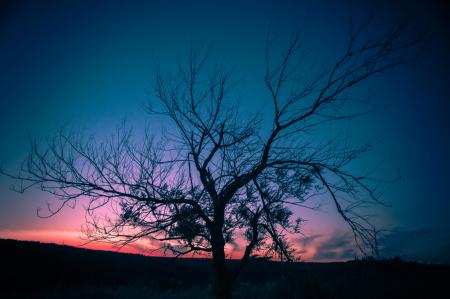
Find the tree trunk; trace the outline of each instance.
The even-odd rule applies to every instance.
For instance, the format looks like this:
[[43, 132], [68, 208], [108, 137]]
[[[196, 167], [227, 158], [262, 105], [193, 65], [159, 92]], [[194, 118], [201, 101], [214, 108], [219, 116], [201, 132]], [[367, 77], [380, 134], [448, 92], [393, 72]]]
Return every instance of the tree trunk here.
[[232, 285], [233, 279], [230, 271], [227, 267], [225, 263], [225, 250], [224, 252], [225, 241], [223, 238], [221, 225], [217, 225], [214, 229], [212, 233], [212, 240], [213, 265], [214, 275], [212, 283], [212, 290], [214, 294], [217, 299], [232, 299]]
[[226, 268], [224, 268], [220, 270], [219, 269], [215, 269], [215, 275], [213, 283], [213, 288], [212, 290], [214, 294], [217, 299], [231, 299], [232, 297], [232, 280], [230, 276], [230, 274]]

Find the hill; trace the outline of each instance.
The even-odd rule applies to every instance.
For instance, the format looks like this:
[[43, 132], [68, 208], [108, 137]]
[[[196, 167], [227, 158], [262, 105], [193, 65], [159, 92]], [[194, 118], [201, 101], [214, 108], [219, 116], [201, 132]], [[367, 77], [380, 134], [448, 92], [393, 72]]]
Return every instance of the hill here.
[[[177, 259], [160, 257], [149, 257], [138, 255], [83, 249], [59, 245], [25, 241], [0, 240], [0, 252], [2, 259], [2, 273], [0, 298], [170, 298], [209, 298], [208, 288], [210, 274], [210, 261], [206, 259]], [[254, 262], [242, 272], [235, 293], [236, 298], [363, 298], [448, 298], [450, 293], [450, 265], [426, 265], [394, 259], [377, 261], [373, 260], [354, 261], [343, 263], [283, 263], [260, 260]]]

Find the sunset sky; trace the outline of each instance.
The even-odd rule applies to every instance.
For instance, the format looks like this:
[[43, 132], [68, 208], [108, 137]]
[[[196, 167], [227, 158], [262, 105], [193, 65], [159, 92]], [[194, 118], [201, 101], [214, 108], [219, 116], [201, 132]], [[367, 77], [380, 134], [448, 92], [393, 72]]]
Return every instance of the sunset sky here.
[[[305, 22], [307, 62], [317, 69], [333, 61], [345, 48], [350, 19], [361, 20], [372, 13], [380, 25], [377, 30], [406, 18], [414, 30], [426, 33], [424, 52], [416, 62], [369, 80], [355, 90], [357, 95], [368, 97], [384, 107], [363, 118], [342, 123], [335, 128], [344, 130], [355, 144], [371, 140], [377, 140], [377, 146], [361, 160], [355, 169], [371, 169], [380, 177], [395, 177], [398, 168], [403, 179], [385, 187], [384, 201], [391, 204], [391, 208], [374, 208], [374, 222], [386, 233], [380, 238], [381, 254], [430, 261], [450, 261], [450, 196], [448, 190], [450, 179], [450, 21], [449, 8], [437, 1], [312, 1], [2, 1], [0, 8], [0, 166], [11, 173], [17, 171], [28, 150], [30, 136], [44, 138], [53, 134], [59, 126], [69, 126], [96, 133], [107, 134], [125, 120], [137, 128], [146, 123], [156, 130], [171, 125], [151, 116], [144, 111], [145, 104], [156, 100], [152, 92], [153, 67], [155, 62], [167, 69], [172, 69], [187, 56], [191, 48], [206, 43], [214, 44], [214, 55], [233, 67], [240, 84], [240, 102], [244, 110], [270, 109], [264, 84], [264, 41], [269, 28], [276, 28], [284, 39]], [[75, 209], [67, 208], [53, 218], [41, 219], [36, 216], [36, 209], [46, 207], [46, 202], [52, 203], [52, 197], [35, 189], [19, 195], [9, 189], [13, 181], [0, 175], [0, 237], [78, 245], [82, 244], [80, 228], [84, 221], [83, 200], [79, 200]], [[292, 240], [306, 261], [323, 261], [353, 259], [356, 253], [348, 228], [330, 204], [325, 204], [321, 211], [298, 210], [297, 213], [308, 220], [302, 235], [294, 236]], [[122, 250], [141, 253], [152, 244], [141, 243]], [[109, 249], [109, 245], [90, 244], [91, 248]], [[326, 139], [331, 130], [322, 132]]]

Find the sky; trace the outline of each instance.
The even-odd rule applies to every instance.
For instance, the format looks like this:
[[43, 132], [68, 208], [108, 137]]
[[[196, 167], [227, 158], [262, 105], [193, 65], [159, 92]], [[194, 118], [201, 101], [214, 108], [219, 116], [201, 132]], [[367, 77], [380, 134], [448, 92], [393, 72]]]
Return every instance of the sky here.
[[[381, 238], [382, 254], [426, 261], [450, 262], [450, 197], [447, 190], [450, 179], [450, 133], [450, 24], [449, 7], [438, 1], [188, 1], [94, 1], [1, 1], [0, 14], [0, 164], [4, 170], [15, 172], [29, 149], [29, 136], [44, 138], [53, 134], [58, 127], [67, 125], [103, 134], [112, 130], [125, 119], [134, 125], [150, 124], [156, 128], [170, 124], [152, 118], [144, 112], [145, 103], [155, 101], [152, 92], [153, 67], [155, 63], [172, 70], [188, 54], [191, 47], [207, 43], [214, 45], [214, 55], [233, 67], [239, 79], [241, 105], [249, 111], [255, 107], [268, 110], [267, 95], [263, 85], [264, 57], [264, 40], [269, 28], [276, 28], [285, 39], [305, 22], [308, 64], [319, 69], [334, 59], [345, 48], [350, 19], [360, 20], [373, 13], [380, 26], [373, 29], [381, 32], [386, 24], [394, 24], [405, 18], [414, 30], [426, 33], [424, 50], [417, 61], [366, 82], [355, 90], [358, 95], [371, 97], [374, 102], [386, 106], [363, 118], [341, 124], [355, 143], [377, 139], [377, 145], [355, 168], [369, 168], [383, 176], [395, 175], [398, 167], [402, 177], [400, 181], [386, 187], [383, 199], [393, 207], [374, 209], [375, 223], [387, 233]], [[67, 208], [51, 219], [39, 219], [35, 212], [53, 198], [35, 189], [20, 195], [10, 190], [11, 180], [0, 175], [0, 238], [12, 238], [80, 245], [80, 228], [84, 220], [81, 201], [74, 209]], [[351, 259], [356, 255], [347, 227], [330, 205], [326, 205], [320, 212], [297, 211], [308, 220], [303, 234], [293, 239], [306, 261], [323, 261]], [[142, 247], [138, 244], [125, 250], [143, 253]], [[107, 245], [91, 245], [91, 247], [109, 249]]]

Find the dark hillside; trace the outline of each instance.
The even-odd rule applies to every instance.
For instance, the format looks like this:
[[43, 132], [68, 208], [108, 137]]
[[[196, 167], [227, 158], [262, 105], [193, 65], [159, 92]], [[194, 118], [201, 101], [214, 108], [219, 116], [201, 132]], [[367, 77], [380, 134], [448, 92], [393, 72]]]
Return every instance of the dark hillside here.
[[[188, 298], [208, 298], [208, 288], [210, 273], [210, 261], [203, 259], [180, 259], [149, 257], [137, 255], [83, 249], [44, 243], [9, 240], [0, 240], [0, 252], [3, 260], [0, 298]], [[450, 298], [450, 265], [428, 265], [392, 260], [374, 261], [370, 260], [342, 263], [296, 263], [288, 264], [259, 260], [254, 262], [242, 272], [236, 291], [236, 298], [377, 298]]]
[[[69, 287], [133, 285], [139, 284], [156, 286], [163, 289], [177, 287], [204, 285], [208, 275], [209, 261], [204, 259], [197, 259], [192, 262], [187, 259], [181, 259], [150, 257], [140, 255], [92, 250], [60, 245], [35, 242], [10, 240], [0, 240], [0, 252], [2, 257], [8, 261], [2, 272], [9, 273], [2, 282], [5, 286], [21, 288], [25, 281], [28, 288], [38, 288], [59, 286], [64, 287]], [[196, 276], [202, 279], [189, 279]]]

